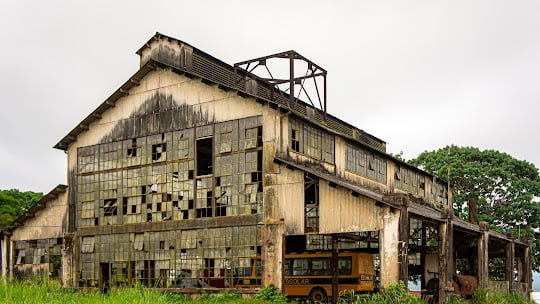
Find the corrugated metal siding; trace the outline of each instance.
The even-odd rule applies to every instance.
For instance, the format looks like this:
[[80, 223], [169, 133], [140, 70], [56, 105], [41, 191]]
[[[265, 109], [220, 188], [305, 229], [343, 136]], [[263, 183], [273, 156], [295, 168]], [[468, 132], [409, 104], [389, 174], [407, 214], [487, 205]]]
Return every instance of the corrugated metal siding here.
[[319, 185], [320, 189], [320, 224], [319, 233], [326, 233], [354, 232], [373, 231], [380, 230], [380, 224], [381, 208], [375, 205], [375, 200], [362, 196], [355, 197], [351, 195], [351, 191], [340, 188], [331, 187], [328, 182], [321, 180]]
[[299, 170], [290, 170], [283, 167], [281, 169], [281, 174], [276, 175], [277, 179], [277, 185], [272, 186], [275, 190], [277, 201], [277, 217], [285, 219], [286, 230], [286, 234], [304, 234], [304, 173]]
[[[215, 82], [243, 91], [247, 92], [246, 82], [251, 78], [241, 76], [226, 68], [216, 64], [201, 55], [193, 53], [193, 65], [192, 72], [197, 75]], [[354, 138], [361, 141], [374, 148], [380, 151], [385, 151], [384, 144], [373, 138], [363, 131], [352, 127], [331, 116], [327, 116], [325, 124], [331, 129], [338, 132]], [[287, 106], [289, 105], [289, 97], [276, 90], [271, 99], [270, 88], [259, 84], [252, 92], [259, 97], [270, 100], [270, 99], [282, 105]], [[301, 115], [307, 115], [307, 109], [308, 105], [302, 102], [295, 102], [290, 105], [292, 110]], [[317, 110], [314, 116], [314, 120], [320, 122], [325, 121], [321, 111]]]

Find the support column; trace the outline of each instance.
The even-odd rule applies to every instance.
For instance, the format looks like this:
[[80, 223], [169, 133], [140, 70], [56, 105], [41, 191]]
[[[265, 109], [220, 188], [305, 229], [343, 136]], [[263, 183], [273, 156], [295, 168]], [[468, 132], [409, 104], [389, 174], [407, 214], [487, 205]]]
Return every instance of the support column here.
[[506, 275], [506, 279], [508, 280], [509, 284], [509, 288], [508, 292], [512, 292], [514, 288], [513, 289], [514, 277], [514, 265], [515, 249], [515, 245], [513, 240], [512, 240], [507, 243], [506, 248], [506, 257], [505, 261]]
[[75, 245], [75, 238], [74, 234], [70, 233], [65, 233], [63, 239], [62, 258], [62, 285], [67, 288], [72, 287], [78, 286], [78, 279], [76, 274], [78, 265], [75, 265], [75, 261], [79, 261], [78, 257], [80, 256], [79, 251], [80, 247]]
[[336, 234], [332, 234], [332, 248], [331, 259], [332, 281], [332, 304], [334, 304], [338, 303], [338, 293], [339, 295], [338, 288], [338, 238]]
[[530, 297], [530, 293], [532, 290], [532, 255], [531, 257], [532, 252], [531, 248], [532, 244], [532, 239], [528, 238], [524, 241], [529, 245], [525, 248], [523, 266], [523, 270], [524, 280], [527, 285], [527, 297]]
[[409, 226], [409, 217], [408, 210], [407, 206], [401, 206], [400, 209], [399, 237], [399, 245], [400, 243], [399, 252], [399, 280], [404, 282], [407, 287], [408, 280], [408, 247], [410, 231]]
[[7, 274], [7, 267], [8, 263], [7, 256], [7, 242], [8, 236], [3, 234], [0, 247], [1, 249], [1, 273], [2, 279], [5, 279]]
[[267, 287], [273, 284], [277, 289], [283, 292], [283, 277], [284, 273], [283, 269], [284, 265], [284, 257], [285, 239], [284, 241], [285, 226], [283, 220], [266, 220], [262, 228], [261, 243], [262, 241], [262, 254], [261, 258], [263, 262], [263, 269], [262, 286]]
[[477, 272], [478, 278], [478, 286], [484, 289], [488, 288], [489, 272], [489, 253], [488, 255], [489, 249], [489, 227], [488, 223], [484, 222], [480, 222], [479, 225], [480, 231], [481, 233], [478, 240], [478, 254], [477, 252], [478, 268]]
[[15, 258], [14, 249], [14, 243], [10, 238], [7, 242], [7, 248], [6, 248], [8, 256], [7, 260], [8, 262], [8, 267], [9, 279], [12, 280], [14, 279], [14, 274], [13, 276], [14, 271], [14, 267], [16, 256]]
[[398, 258], [399, 252], [398, 248], [400, 213], [398, 209], [394, 209], [388, 206], [383, 206], [382, 226], [379, 238], [380, 262], [380, 285], [381, 289], [385, 289], [390, 285], [399, 281], [399, 262]]
[[446, 303], [450, 298], [453, 292], [452, 281], [454, 272], [453, 251], [453, 226], [451, 213], [447, 213], [447, 219], [439, 224], [439, 295], [439, 303]]

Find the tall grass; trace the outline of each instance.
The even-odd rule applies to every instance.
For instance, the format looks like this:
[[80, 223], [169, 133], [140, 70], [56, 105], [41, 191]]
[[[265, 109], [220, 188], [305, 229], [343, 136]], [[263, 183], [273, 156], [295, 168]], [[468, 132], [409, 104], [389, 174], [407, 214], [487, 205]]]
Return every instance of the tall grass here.
[[234, 303], [255, 304], [266, 304], [272, 302], [255, 299], [243, 299], [241, 295], [229, 293], [213, 294], [205, 295], [200, 298], [195, 300], [191, 300], [184, 296], [178, 294], [162, 293], [140, 287], [115, 290], [105, 294], [94, 292], [85, 293], [69, 289], [62, 288], [58, 282], [51, 282], [40, 284], [25, 282], [0, 282], [0, 304], [9, 303], [32, 304], [76, 304], [96, 303], [113, 304], [140, 304], [144, 303], [159, 304], [183, 303], [190, 304]]
[[[426, 304], [421, 299], [410, 294], [406, 289], [403, 283], [400, 282], [399, 284], [391, 285], [382, 292], [378, 293], [363, 295], [356, 295], [352, 294], [340, 300], [340, 304]], [[528, 300], [520, 294], [515, 293], [489, 292], [482, 289], [477, 289], [472, 300], [466, 300], [456, 297], [452, 298], [447, 304], [534, 304], [534, 302]]]
[[[84, 304], [88, 303], [119, 304], [131, 303], [136, 304], [142, 303], [161, 304], [211, 304], [224, 303], [257, 304], [284, 303], [286, 298], [273, 287], [265, 288], [257, 295], [250, 299], [244, 299], [241, 295], [230, 293], [209, 294], [192, 301], [185, 296], [179, 294], [161, 293], [140, 287], [115, 290], [107, 294], [92, 292], [86, 293], [69, 289], [62, 288], [58, 282], [50, 282], [37, 284], [28, 282], [8, 282], [2, 281], [0, 285], [0, 304], [10, 303], [33, 304], [49, 303], [54, 304]], [[340, 304], [425, 304], [422, 300], [410, 294], [402, 283], [387, 287], [383, 292], [365, 295], [356, 295], [352, 293], [340, 299]], [[533, 304], [533, 302], [525, 299], [522, 295], [514, 293], [508, 294], [501, 292], [489, 292], [479, 288], [475, 293], [473, 299], [468, 301], [457, 298], [450, 300], [447, 304]]]
[[534, 304], [534, 302], [526, 299], [523, 295], [516, 293], [508, 293], [487, 291], [482, 289], [477, 289], [474, 294], [472, 304]]

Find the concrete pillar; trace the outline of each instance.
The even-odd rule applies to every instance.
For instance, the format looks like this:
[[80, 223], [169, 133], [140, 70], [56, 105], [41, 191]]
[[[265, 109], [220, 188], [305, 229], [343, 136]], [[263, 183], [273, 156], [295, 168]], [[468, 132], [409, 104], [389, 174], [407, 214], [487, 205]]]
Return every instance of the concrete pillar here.
[[399, 234], [400, 212], [398, 209], [394, 209], [388, 206], [384, 206], [383, 209], [382, 223], [379, 238], [380, 262], [380, 287], [383, 289], [394, 283], [398, 282], [399, 278], [399, 259], [398, 261], [399, 250], [398, 246], [399, 240]]
[[273, 284], [278, 289], [283, 292], [284, 271], [283, 270], [284, 265], [285, 243], [285, 226], [283, 220], [274, 220], [268, 219], [263, 223], [261, 239], [262, 245], [262, 254], [261, 258], [263, 262], [263, 272], [262, 283], [265, 288]]
[[7, 242], [7, 246], [6, 249], [8, 254], [7, 263], [8, 267], [9, 279], [11, 280], [15, 277], [13, 276], [14, 270], [15, 259], [14, 254], [14, 243], [10, 238]]
[[6, 252], [7, 246], [7, 240], [8, 236], [3, 234], [0, 247], [1, 249], [1, 274], [2, 278], [6, 278], [7, 272], [7, 250]]
[[1, 253], [0, 251], [1, 257], [0, 255], [0, 260], [2, 263], [0, 266], [0, 274], [4, 279], [6, 276], [7, 265], [6, 262], [6, 236], [2, 234], [2, 238], [0, 246]]
[[481, 233], [478, 239], [478, 251], [477, 255], [478, 267], [477, 273], [478, 275], [478, 283], [479, 287], [486, 289], [488, 287], [489, 273], [489, 257], [488, 253], [489, 247], [489, 227], [488, 223], [484, 222], [480, 222], [479, 225], [480, 231]]
[[80, 237], [78, 237], [74, 234], [70, 233], [66, 233], [63, 238], [62, 259], [62, 283], [64, 287], [77, 287], [79, 282], [78, 281], [78, 273], [79, 268], [78, 261], [80, 261], [80, 245], [79, 243]]
[[399, 237], [399, 280], [404, 282], [407, 286], [408, 278], [408, 247], [410, 231], [409, 230], [409, 216], [407, 206], [401, 206], [400, 209]]

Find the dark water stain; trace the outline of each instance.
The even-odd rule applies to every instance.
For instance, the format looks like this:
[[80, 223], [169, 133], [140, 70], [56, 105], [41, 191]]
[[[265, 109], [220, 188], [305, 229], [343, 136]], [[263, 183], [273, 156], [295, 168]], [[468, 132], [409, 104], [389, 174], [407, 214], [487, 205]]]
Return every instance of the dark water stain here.
[[77, 166], [76, 166], [68, 171], [68, 186], [69, 184], [68, 193], [68, 206], [67, 225], [67, 229], [68, 233], [73, 233], [76, 229], [76, 224], [75, 220], [76, 216], [76, 206], [78, 186], [77, 179]]
[[203, 111], [199, 105], [177, 104], [171, 94], [164, 94], [159, 92], [154, 94], [146, 100], [126, 119], [118, 121], [111, 131], [102, 138], [98, 143], [104, 143], [132, 138], [136, 138], [149, 135], [184, 129], [215, 123], [215, 117], [209, 115], [207, 111]]

